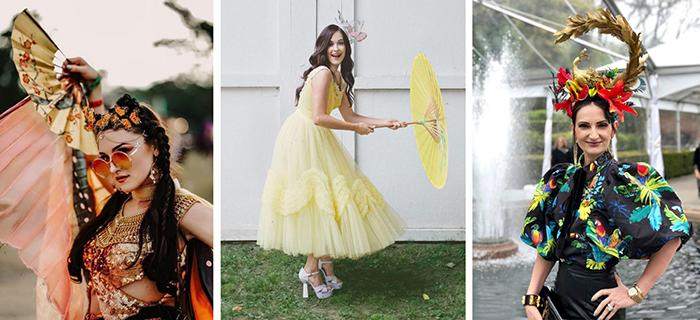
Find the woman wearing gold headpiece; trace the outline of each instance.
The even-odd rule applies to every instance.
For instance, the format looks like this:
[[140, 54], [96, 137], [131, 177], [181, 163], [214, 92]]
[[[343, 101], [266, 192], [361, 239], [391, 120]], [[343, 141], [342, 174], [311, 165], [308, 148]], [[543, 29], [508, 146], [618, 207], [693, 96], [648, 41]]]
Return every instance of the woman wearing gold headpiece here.
[[[674, 254], [691, 236], [692, 229], [683, 212], [680, 200], [666, 181], [654, 168], [645, 163], [625, 163], [616, 161], [609, 151], [610, 143], [626, 113], [636, 114], [629, 101], [638, 76], [644, 69], [644, 58], [640, 58], [641, 48], [639, 37], [622, 17], [614, 17], [609, 11], [597, 10], [586, 15], [570, 17], [567, 28], [555, 34], [560, 42], [582, 34], [594, 28], [617, 37], [630, 46], [630, 62], [623, 73], [612, 71], [579, 70], [577, 66], [585, 53], [574, 61], [573, 73], [561, 68], [552, 89], [555, 95], [556, 110], [565, 110], [572, 121], [575, 153], [574, 164], [559, 164], [550, 169], [539, 182], [524, 222], [521, 240], [538, 250], [526, 295], [522, 299], [528, 319], [625, 319], [625, 308], [642, 302], [655, 283], [667, 268]], [[632, 284], [624, 284], [615, 271], [615, 267], [621, 259], [648, 259], [649, 263], [638, 280]], [[545, 280], [557, 261], [559, 266], [553, 290], [543, 287]]]
[[100, 178], [114, 189], [97, 217], [83, 226], [74, 241], [67, 264], [72, 279], [77, 282], [86, 281], [89, 299], [88, 309], [85, 319], [180, 319], [185, 315], [192, 319], [212, 319], [212, 277], [213, 210], [208, 202], [180, 187], [171, 175], [170, 144], [163, 123], [151, 108], [126, 94], [121, 97], [113, 108], [107, 109], [103, 107], [98, 73], [81, 58], [70, 58], [64, 64], [64, 76], [85, 83], [92, 89], [89, 96], [91, 106], [96, 108], [97, 114], [88, 112], [87, 125], [96, 133], [99, 155], [91, 164], [92, 169]]

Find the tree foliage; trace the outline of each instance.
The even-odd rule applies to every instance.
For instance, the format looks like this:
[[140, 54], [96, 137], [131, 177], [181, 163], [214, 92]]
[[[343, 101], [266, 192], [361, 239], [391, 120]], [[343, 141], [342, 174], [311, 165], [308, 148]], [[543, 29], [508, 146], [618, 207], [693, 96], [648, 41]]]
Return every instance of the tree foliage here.
[[12, 60], [11, 33], [11, 27], [0, 34], [0, 112], [4, 111], [18, 102], [26, 96], [26, 94], [20, 86], [19, 83], [19, 77], [14, 63]]

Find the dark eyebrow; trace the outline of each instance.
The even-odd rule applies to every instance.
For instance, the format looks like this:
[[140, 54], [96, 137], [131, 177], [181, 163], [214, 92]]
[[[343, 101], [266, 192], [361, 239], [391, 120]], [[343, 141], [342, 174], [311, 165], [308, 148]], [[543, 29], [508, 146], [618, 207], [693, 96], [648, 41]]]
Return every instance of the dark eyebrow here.
[[121, 147], [129, 143], [125, 142], [122, 142], [124, 143], [121, 143], [118, 145], [112, 148], [112, 150], [113, 152], [120, 148]]

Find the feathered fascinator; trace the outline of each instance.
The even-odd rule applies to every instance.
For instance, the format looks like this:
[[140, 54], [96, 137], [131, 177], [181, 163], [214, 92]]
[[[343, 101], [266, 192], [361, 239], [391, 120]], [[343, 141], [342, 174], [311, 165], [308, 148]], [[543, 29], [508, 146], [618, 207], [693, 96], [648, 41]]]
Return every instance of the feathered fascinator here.
[[644, 72], [647, 55], [642, 56], [642, 46], [639, 34], [634, 32], [626, 19], [620, 15], [615, 16], [608, 10], [601, 8], [583, 15], [570, 16], [567, 20], [567, 26], [554, 34], [556, 38], [555, 43], [559, 44], [573, 37], [578, 37], [594, 29], [598, 29], [601, 34], [609, 34], [619, 39], [629, 46], [629, 61], [624, 72], [620, 72], [616, 69], [599, 71], [590, 68], [586, 69], [579, 69], [578, 65], [589, 57], [585, 48], [573, 62], [573, 71], [560, 67], [550, 88], [554, 94], [554, 109], [559, 110], [565, 110], [568, 116], [572, 118], [574, 104], [589, 97], [597, 96], [607, 101], [615, 120], [624, 121], [624, 112], [637, 116], [630, 99], [634, 92], [643, 90], [642, 82], [637, 79]]

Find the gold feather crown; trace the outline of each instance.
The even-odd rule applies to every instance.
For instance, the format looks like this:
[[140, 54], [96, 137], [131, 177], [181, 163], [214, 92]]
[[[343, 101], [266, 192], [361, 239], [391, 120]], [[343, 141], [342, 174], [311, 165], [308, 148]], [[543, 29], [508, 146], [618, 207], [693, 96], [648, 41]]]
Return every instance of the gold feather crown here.
[[645, 62], [648, 55], [642, 55], [643, 49], [640, 34], [634, 32], [626, 19], [622, 15], [615, 16], [608, 10], [600, 8], [582, 15], [576, 15], [568, 18], [566, 27], [554, 34], [556, 45], [572, 38], [578, 37], [594, 29], [598, 29], [601, 34], [609, 34], [627, 44], [629, 48], [629, 60], [624, 72], [620, 73], [617, 69], [604, 71], [597, 71], [592, 68], [580, 69], [579, 64], [584, 60], [588, 59], [588, 54], [585, 48], [573, 62], [573, 68], [572, 72], [564, 68], [560, 68], [551, 87], [555, 97], [555, 110], [565, 110], [571, 118], [573, 114], [573, 107], [576, 102], [597, 95], [609, 102], [611, 112], [619, 121], [624, 121], [624, 112], [636, 114], [629, 99], [634, 91], [642, 90], [642, 86], [637, 84], [638, 78], [645, 70]]

